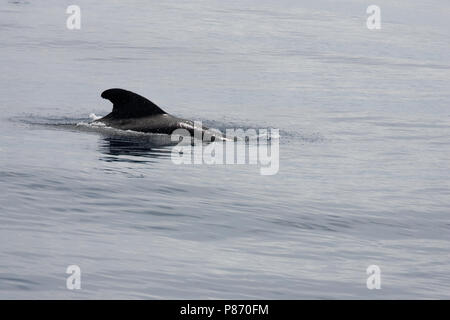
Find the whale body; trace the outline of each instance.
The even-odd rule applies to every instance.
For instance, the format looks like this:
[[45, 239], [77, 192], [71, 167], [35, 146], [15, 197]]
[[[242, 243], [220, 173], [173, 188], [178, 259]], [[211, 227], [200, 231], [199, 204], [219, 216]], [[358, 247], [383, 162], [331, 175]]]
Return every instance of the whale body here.
[[[180, 118], [170, 115], [148, 99], [133, 92], [127, 90], [116, 88], [105, 90], [101, 95], [102, 98], [110, 100], [113, 104], [113, 108], [112, 112], [100, 119], [93, 121], [103, 123], [108, 126], [123, 130], [131, 130], [141, 132], [150, 133], [171, 134], [178, 129], [186, 129], [192, 136], [200, 134], [201, 138], [209, 128], [203, 127], [199, 128], [195, 126], [193, 121]], [[224, 138], [216, 133], [208, 132], [211, 137], [211, 142], [218, 138]]]

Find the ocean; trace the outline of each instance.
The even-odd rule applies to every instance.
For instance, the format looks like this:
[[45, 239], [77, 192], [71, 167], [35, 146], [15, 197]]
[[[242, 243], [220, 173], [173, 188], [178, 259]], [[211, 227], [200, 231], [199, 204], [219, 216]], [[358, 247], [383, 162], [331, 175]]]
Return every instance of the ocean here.
[[[450, 298], [450, 1], [378, 0], [382, 29], [368, 29], [368, 2], [352, 0], [280, 1], [255, 0], [227, 1], [75, 1], [80, 9], [80, 30], [67, 28], [67, 3], [63, 1], [0, 1], [0, 299], [429, 299]], [[148, 143], [151, 136], [92, 127], [91, 120], [109, 113], [113, 105], [99, 96], [103, 90], [119, 87], [144, 95], [170, 113], [219, 129], [240, 128], [244, 130], [279, 129], [279, 168], [274, 174], [262, 175], [260, 164], [175, 164], [172, 158], [172, 146]], [[74, 265], [80, 269], [80, 289], [69, 289], [67, 267]], [[367, 268], [378, 265], [380, 289], [369, 289]]]

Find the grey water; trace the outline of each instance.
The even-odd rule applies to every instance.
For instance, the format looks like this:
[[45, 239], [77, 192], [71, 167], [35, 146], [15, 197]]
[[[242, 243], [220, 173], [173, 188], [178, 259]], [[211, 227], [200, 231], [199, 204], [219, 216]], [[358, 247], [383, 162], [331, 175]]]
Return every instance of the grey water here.
[[[0, 299], [109, 299], [113, 298], [162, 299], [422, 299], [450, 298], [450, 4], [444, 0], [418, 1], [375, 1], [381, 10], [381, 30], [367, 29], [367, 1], [266, 1], [246, 0], [234, 1], [72, 1], [81, 8], [81, 30], [69, 30], [66, 26], [68, 2], [60, 1], [0, 1]], [[172, 114], [222, 128], [279, 128], [279, 171], [273, 175], [261, 175], [259, 165], [175, 165], [171, 159], [171, 147], [146, 144], [131, 134], [118, 134], [87, 129], [91, 113], [101, 117], [111, 111], [112, 104], [99, 96], [103, 90], [117, 86], [145, 96]], [[81, 268], [81, 290], [68, 290], [66, 268], [72, 264]], [[380, 268], [381, 289], [368, 290], [366, 269], [373, 264]]]

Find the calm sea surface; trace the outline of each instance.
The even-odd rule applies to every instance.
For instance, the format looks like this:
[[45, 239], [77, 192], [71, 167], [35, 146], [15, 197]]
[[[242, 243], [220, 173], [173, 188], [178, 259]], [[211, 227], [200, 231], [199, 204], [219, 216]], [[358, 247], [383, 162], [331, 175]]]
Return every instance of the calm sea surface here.
[[[450, 1], [377, 1], [382, 20], [381, 30], [366, 29], [366, 1], [119, 1], [74, 1], [81, 9], [81, 30], [66, 29], [66, 1], [1, 1], [0, 13], [0, 299], [191, 298], [284, 299], [315, 298], [450, 298]], [[150, 145], [132, 134], [90, 129], [90, 113], [101, 117], [111, 111], [111, 103], [100, 98], [101, 91], [115, 86], [143, 94], [170, 113], [220, 128], [280, 128], [278, 174], [264, 176], [257, 165], [174, 165], [170, 147]], [[70, 264], [81, 267], [81, 290], [66, 289], [66, 269]], [[381, 290], [366, 289], [367, 267], [374, 264], [381, 268]]]

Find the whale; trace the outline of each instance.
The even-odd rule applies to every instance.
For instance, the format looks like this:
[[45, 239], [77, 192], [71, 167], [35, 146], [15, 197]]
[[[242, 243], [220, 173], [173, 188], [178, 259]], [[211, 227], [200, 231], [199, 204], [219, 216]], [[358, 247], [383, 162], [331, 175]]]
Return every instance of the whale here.
[[195, 125], [194, 121], [184, 119], [171, 115], [143, 96], [127, 90], [118, 88], [112, 88], [102, 92], [101, 97], [112, 102], [113, 106], [112, 112], [105, 116], [93, 122], [102, 123], [110, 127], [122, 130], [129, 130], [146, 133], [167, 134], [169, 135], [178, 129], [184, 129], [193, 137], [201, 137], [203, 140], [207, 132], [210, 141], [227, 139], [223, 135], [206, 127]]

